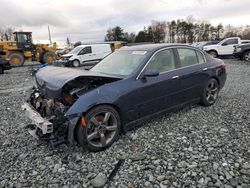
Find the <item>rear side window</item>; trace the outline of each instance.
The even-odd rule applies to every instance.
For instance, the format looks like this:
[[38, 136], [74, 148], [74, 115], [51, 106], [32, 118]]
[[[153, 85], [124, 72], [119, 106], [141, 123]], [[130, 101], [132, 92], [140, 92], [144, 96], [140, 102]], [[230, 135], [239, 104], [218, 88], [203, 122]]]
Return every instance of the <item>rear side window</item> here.
[[198, 51], [196, 51], [196, 52], [198, 59], [199, 64], [200, 63], [204, 63], [205, 61], [204, 57], [202, 53]]
[[163, 50], [154, 55], [150, 61], [147, 67], [147, 70], [158, 70], [160, 73], [163, 72], [169, 71], [175, 69], [175, 62], [174, 55], [172, 49], [165, 49], [167, 50]]
[[198, 59], [196, 53], [196, 51], [192, 49], [180, 48], [177, 49], [179, 55], [181, 66], [182, 67], [190, 66], [196, 64], [200, 63], [198, 61]]

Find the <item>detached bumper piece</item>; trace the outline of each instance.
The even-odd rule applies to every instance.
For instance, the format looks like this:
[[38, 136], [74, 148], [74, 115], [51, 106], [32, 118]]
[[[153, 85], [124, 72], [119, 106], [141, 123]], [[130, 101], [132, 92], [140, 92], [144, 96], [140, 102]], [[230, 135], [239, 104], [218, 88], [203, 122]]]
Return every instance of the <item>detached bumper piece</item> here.
[[53, 125], [48, 119], [44, 118], [28, 103], [24, 103], [22, 106], [22, 110], [25, 111], [26, 116], [32, 121], [32, 124], [31, 124], [27, 126], [28, 130], [29, 133], [35, 138], [48, 141], [54, 146], [61, 144], [66, 142], [65, 135], [67, 129], [66, 125], [63, 125], [56, 129], [56, 131], [55, 132], [55, 128]]
[[32, 124], [36, 125], [42, 132], [42, 134], [52, 133], [53, 131], [53, 124], [46, 119], [42, 117], [41, 116], [38, 112], [36, 112], [30, 104], [26, 103], [23, 105], [22, 106], [22, 111], [23, 109], [26, 113], [26, 116], [30, 119], [32, 120]]

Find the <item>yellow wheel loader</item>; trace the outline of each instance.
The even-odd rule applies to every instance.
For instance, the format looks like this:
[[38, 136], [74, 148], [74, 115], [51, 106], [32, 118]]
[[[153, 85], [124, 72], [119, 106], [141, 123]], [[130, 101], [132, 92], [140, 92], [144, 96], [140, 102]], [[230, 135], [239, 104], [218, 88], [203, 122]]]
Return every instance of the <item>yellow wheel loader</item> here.
[[51, 63], [57, 59], [55, 52], [57, 47], [56, 43], [51, 44], [53, 45], [37, 44], [33, 44], [32, 39], [32, 33], [30, 32], [14, 32], [14, 40], [0, 41], [0, 51], [5, 51], [6, 55], [10, 62], [11, 66], [21, 66], [24, 64], [25, 60], [30, 61], [38, 61], [42, 63], [42, 64], [47, 63]]

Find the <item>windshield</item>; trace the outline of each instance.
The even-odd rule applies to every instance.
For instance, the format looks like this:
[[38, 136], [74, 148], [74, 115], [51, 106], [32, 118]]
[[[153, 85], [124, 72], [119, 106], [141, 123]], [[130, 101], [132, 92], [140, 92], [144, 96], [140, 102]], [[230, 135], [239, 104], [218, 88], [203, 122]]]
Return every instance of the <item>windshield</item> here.
[[79, 46], [77, 47], [76, 47], [69, 52], [69, 54], [78, 54], [82, 48], [83, 47]]
[[147, 52], [145, 51], [117, 51], [115, 52], [104, 59], [90, 70], [93, 71], [107, 74], [116, 75], [127, 76], [131, 74], [134, 70], [136, 70], [141, 63], [145, 57]]

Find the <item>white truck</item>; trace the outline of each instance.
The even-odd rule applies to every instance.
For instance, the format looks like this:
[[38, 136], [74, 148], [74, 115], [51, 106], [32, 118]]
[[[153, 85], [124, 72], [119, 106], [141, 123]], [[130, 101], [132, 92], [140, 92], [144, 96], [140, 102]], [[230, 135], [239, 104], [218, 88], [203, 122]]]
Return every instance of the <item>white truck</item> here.
[[227, 38], [223, 40], [217, 44], [213, 45], [204, 46], [203, 50], [210, 54], [211, 56], [216, 57], [222, 55], [233, 55], [235, 47], [235, 46], [246, 43], [250, 43], [250, 40], [242, 40], [238, 37], [230, 37], [232, 38]]

